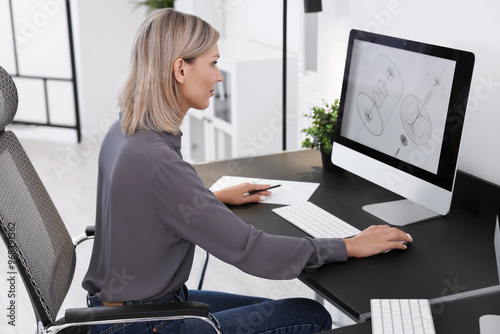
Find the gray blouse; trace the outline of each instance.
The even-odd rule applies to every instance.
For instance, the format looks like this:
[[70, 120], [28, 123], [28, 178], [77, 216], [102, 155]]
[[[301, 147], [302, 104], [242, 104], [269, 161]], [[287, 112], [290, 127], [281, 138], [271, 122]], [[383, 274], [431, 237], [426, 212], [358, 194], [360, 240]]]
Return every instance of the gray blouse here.
[[141, 131], [129, 136], [122, 135], [121, 125], [118, 120], [111, 127], [102, 144], [99, 161], [95, 239], [89, 268], [82, 285], [88, 291], [103, 300], [110, 302], [157, 298], [181, 286], [187, 281], [192, 265], [196, 244], [218, 258], [252, 275], [272, 279], [291, 279], [297, 277], [304, 268], [316, 268], [326, 263], [347, 260], [346, 244], [340, 239], [313, 239], [270, 235], [247, 224], [237, 217], [206, 188], [193, 167], [181, 159], [181, 134], [177, 135], [147, 131]]

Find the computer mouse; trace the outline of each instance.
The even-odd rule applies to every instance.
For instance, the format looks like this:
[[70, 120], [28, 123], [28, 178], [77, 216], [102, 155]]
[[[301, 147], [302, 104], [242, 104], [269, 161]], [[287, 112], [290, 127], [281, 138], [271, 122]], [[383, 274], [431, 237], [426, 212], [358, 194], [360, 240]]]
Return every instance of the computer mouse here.
[[[412, 241], [396, 241], [402, 243], [405, 245], [409, 245], [412, 244]], [[387, 250], [381, 253], [387, 253], [396, 249], [390, 249], [388, 250]]]

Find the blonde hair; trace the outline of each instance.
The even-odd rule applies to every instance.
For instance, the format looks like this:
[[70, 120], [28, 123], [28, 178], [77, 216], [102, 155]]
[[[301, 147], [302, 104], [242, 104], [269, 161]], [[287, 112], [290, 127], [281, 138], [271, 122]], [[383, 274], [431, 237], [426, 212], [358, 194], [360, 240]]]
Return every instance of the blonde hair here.
[[209, 24], [196, 16], [179, 12], [172, 9], [161, 9], [153, 12], [143, 23], [138, 30], [133, 44], [130, 68], [130, 72], [126, 81], [120, 92], [119, 103], [122, 113], [122, 130], [124, 134], [130, 135], [141, 129], [177, 134], [183, 119], [186, 106], [186, 102], [175, 79], [173, 66], [175, 61], [180, 58], [187, 62], [193, 61], [197, 57], [210, 50], [217, 42], [220, 34]]

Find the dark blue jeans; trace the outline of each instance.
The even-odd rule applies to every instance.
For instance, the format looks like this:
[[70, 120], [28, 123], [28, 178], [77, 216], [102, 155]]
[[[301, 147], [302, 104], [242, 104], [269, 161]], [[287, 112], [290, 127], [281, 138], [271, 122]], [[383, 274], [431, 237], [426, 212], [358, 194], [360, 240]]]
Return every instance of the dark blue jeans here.
[[[177, 302], [186, 300], [202, 302], [208, 304], [211, 312], [218, 320], [223, 334], [241, 334], [260, 333], [271, 334], [314, 333], [330, 329], [332, 324], [330, 315], [322, 305], [313, 300], [305, 298], [294, 298], [278, 300], [199, 290], [190, 290], [188, 299], [184, 290], [180, 289], [158, 299], [129, 302], [127, 304], [142, 303], [152, 303]], [[214, 333], [212, 327], [201, 320], [190, 319], [186, 320], [151, 322], [92, 326], [88, 329], [91, 334], [104, 334], [181, 333]], [[102, 301], [96, 297], [88, 296], [88, 303], [89, 307], [102, 306]]]

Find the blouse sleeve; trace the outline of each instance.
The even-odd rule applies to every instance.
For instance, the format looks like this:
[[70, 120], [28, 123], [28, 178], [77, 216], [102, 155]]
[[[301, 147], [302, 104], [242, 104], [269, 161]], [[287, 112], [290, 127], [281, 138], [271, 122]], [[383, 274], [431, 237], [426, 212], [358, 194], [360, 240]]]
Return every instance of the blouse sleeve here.
[[321, 239], [299, 238], [275, 235], [270, 235], [247, 224], [235, 215], [206, 188], [194, 169], [189, 163], [180, 160], [166, 162], [160, 165], [155, 175], [152, 187], [155, 208], [160, 218], [171, 232], [181, 238], [199, 246], [218, 258], [252, 275], [272, 279], [289, 279], [297, 277], [304, 268], [316, 268], [326, 263], [347, 260], [347, 254], [344, 241], [340, 239]]

